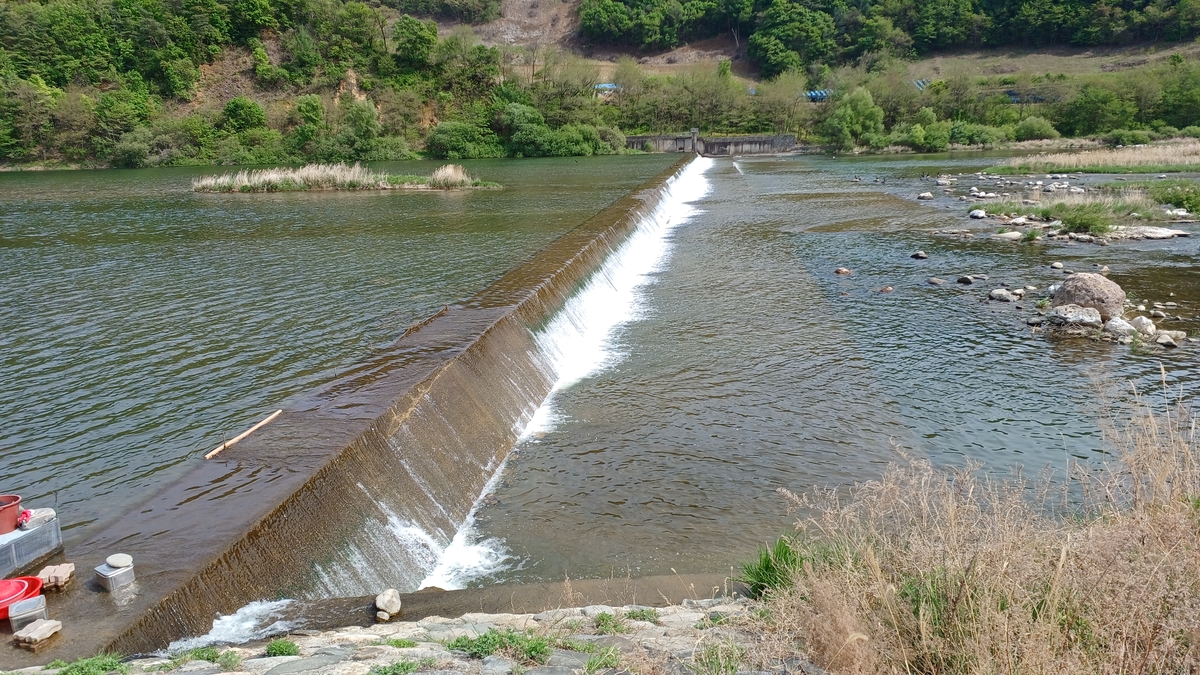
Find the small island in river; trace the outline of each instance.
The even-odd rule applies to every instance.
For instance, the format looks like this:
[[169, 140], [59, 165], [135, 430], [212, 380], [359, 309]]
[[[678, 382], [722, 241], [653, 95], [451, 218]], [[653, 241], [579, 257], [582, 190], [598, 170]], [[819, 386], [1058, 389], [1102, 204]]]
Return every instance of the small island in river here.
[[478, 180], [467, 174], [461, 165], [448, 164], [435, 169], [429, 176], [411, 175], [394, 175], [375, 172], [356, 163], [352, 166], [337, 164], [309, 164], [296, 168], [276, 168], [234, 172], [197, 178], [192, 181], [193, 191], [226, 193], [233, 192], [256, 193], [319, 190], [382, 190], [399, 189], [422, 190], [443, 190], [473, 188], [497, 188], [499, 184]]

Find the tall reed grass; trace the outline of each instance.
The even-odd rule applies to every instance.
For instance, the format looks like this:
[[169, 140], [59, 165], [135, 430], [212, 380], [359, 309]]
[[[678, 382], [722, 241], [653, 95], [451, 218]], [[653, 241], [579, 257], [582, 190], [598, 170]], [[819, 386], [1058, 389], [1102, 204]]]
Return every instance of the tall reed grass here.
[[1052, 172], [1133, 173], [1200, 170], [1200, 140], [1188, 139], [1171, 143], [1071, 152], [1053, 153], [1011, 158], [1006, 166], [1001, 167], [1005, 173]]
[[783, 494], [807, 514], [788, 543], [795, 553], [786, 582], [765, 593], [765, 619], [754, 625], [758, 643], [752, 655], [765, 666], [803, 648], [817, 664], [835, 673], [1195, 673], [1200, 667], [1200, 468], [1194, 417], [1178, 401], [1139, 399], [1131, 418], [1106, 424], [1108, 462], [1074, 467], [1068, 480], [1000, 478], [974, 464], [946, 471], [912, 458], [889, 469], [879, 480], [859, 484], [847, 492], [833, 490], [805, 495]]
[[412, 175], [390, 175], [372, 171], [356, 163], [352, 166], [340, 164], [311, 164], [296, 168], [279, 168], [247, 170], [197, 178], [191, 183], [195, 192], [268, 192], [318, 190], [379, 190], [405, 188], [451, 189], [495, 185], [475, 180], [459, 165], [445, 165], [438, 168], [428, 177]]

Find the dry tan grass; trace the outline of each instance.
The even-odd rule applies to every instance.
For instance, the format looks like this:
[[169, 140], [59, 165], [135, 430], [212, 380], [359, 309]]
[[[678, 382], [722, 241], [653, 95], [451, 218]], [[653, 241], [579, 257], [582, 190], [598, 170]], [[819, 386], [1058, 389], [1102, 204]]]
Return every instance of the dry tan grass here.
[[453, 164], [447, 164], [438, 168], [432, 173], [427, 182], [430, 187], [445, 189], [455, 188], [470, 187], [476, 182], [464, 169], [461, 165]]
[[297, 168], [276, 168], [245, 171], [202, 177], [193, 180], [193, 190], [199, 192], [256, 192], [306, 190], [343, 190], [382, 189], [389, 186], [387, 175], [374, 172], [356, 163], [352, 166], [340, 163], [331, 165], [323, 164], [310, 164]]
[[977, 464], [948, 472], [916, 459], [890, 469], [880, 480], [859, 484], [848, 492], [785, 496], [807, 513], [794, 544], [804, 561], [792, 588], [769, 595], [765, 603], [770, 618], [760, 623], [753, 658], [765, 666], [804, 649], [816, 663], [835, 673], [1193, 673], [1200, 669], [1200, 465], [1192, 417], [1173, 403], [1142, 401], [1131, 419], [1106, 431], [1113, 454], [1109, 465], [1076, 468], [1066, 485], [1045, 478], [1006, 480], [982, 472]]
[[1171, 167], [1200, 167], [1200, 140], [1188, 139], [1172, 143], [1070, 152], [1011, 158], [1008, 164], [1013, 171], [1094, 171], [1102, 169], [1144, 167], [1164, 170]]

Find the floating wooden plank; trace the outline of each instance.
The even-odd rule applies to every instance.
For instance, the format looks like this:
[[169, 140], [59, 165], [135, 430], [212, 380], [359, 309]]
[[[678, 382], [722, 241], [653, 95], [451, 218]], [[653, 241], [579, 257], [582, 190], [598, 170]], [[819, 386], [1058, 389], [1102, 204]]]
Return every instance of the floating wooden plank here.
[[205, 460], [210, 459], [222, 451], [235, 444], [263, 426], [270, 422], [283, 412], [282, 409], [276, 411], [244, 432], [232, 439], [222, 444], [205, 455]]

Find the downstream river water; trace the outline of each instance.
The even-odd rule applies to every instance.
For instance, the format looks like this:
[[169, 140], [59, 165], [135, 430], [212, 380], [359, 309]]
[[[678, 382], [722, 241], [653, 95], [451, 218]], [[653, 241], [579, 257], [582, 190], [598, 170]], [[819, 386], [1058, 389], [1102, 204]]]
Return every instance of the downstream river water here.
[[[679, 208], [653, 228], [638, 232], [539, 334], [557, 352], [559, 386], [534, 419], [492, 491], [450, 549], [472, 553], [435, 576], [439, 586], [725, 570], [793, 522], [775, 488], [799, 490], [871, 479], [898, 456], [892, 445], [943, 464], [976, 459], [997, 470], [1062, 468], [1069, 458], [1100, 459], [1103, 401], [1127, 399], [1128, 382], [1152, 392], [1163, 368], [1176, 393], [1195, 394], [1199, 344], [1164, 353], [1084, 340], [1053, 341], [1031, 334], [1022, 311], [980, 300], [1001, 282], [1044, 288], [1063, 277], [1051, 261], [1082, 271], [1105, 264], [1134, 299], [1175, 301], [1181, 330], [1200, 329], [1196, 239], [1092, 245], [1024, 244], [934, 235], [935, 230], [967, 225], [961, 202], [917, 203], [925, 174], [979, 171], [997, 160], [975, 154], [846, 159], [807, 157], [700, 160], [676, 187]], [[189, 179], [213, 169], [0, 174], [0, 489], [58, 505], [67, 524], [76, 528], [118, 516], [148, 492], [181, 474], [212, 446], [392, 341], [411, 324], [479, 290], [572, 227], [669, 166], [677, 155], [472, 163], [468, 169], [505, 189], [451, 193], [193, 195]], [[966, 273], [989, 273], [986, 285], [960, 286], [952, 281]], [[931, 275], [951, 280], [941, 287], [925, 283]]]

